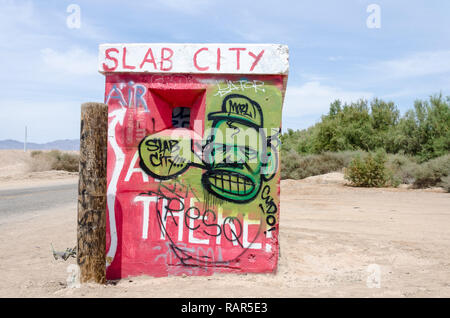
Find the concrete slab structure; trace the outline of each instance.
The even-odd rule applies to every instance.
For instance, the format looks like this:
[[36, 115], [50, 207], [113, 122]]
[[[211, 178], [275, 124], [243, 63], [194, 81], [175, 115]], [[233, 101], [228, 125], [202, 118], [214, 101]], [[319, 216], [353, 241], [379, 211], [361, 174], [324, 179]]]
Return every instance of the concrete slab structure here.
[[279, 246], [278, 239], [279, 213], [280, 143], [281, 115], [288, 74], [288, 49], [285, 45], [263, 44], [102, 44], [99, 48], [99, 71], [106, 76], [105, 101], [109, 110], [108, 135], [107, 264], [107, 279], [145, 274], [155, 276], [180, 275], [208, 275], [218, 272], [274, 272], [277, 267]]

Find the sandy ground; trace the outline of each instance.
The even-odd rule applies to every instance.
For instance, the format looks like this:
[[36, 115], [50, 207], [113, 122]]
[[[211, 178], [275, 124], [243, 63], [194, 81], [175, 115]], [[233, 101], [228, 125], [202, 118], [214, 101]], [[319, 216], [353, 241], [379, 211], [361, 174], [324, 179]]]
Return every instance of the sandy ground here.
[[[450, 195], [440, 189], [410, 190], [404, 188], [394, 189], [364, 189], [345, 186], [342, 174], [333, 173], [301, 180], [284, 180], [281, 184], [280, 240], [281, 252], [277, 274], [223, 274], [206, 277], [176, 277], [154, 278], [144, 276], [121, 280], [104, 286], [92, 284], [83, 285], [79, 288], [68, 288], [66, 281], [70, 274], [70, 265], [76, 263], [74, 258], [65, 261], [53, 259], [50, 243], [59, 251], [76, 245], [76, 202], [57, 208], [30, 214], [25, 218], [19, 218], [0, 226], [0, 297], [243, 297], [450, 297]], [[76, 177], [69, 176], [50, 177], [50, 181], [40, 180], [41, 185], [56, 182], [67, 183], [76, 182]], [[5, 188], [17, 181], [2, 178], [0, 182]]]

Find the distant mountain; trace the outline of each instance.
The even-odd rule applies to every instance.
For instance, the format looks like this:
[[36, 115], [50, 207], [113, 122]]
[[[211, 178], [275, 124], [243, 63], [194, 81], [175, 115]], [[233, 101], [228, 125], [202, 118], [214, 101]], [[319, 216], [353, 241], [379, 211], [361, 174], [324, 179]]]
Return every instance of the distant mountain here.
[[[73, 150], [78, 151], [80, 142], [79, 139], [66, 139], [64, 140], [58, 140], [46, 143], [38, 144], [40, 143], [35, 143], [27, 142], [27, 149], [30, 150]], [[23, 149], [25, 143], [14, 140], [9, 139], [7, 140], [0, 140], [0, 149]]]

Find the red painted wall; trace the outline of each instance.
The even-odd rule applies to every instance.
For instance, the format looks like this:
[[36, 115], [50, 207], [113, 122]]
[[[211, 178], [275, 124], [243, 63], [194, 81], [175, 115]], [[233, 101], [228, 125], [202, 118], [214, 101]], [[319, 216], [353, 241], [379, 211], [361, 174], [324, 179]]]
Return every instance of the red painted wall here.
[[[218, 164], [208, 164], [201, 147], [207, 143], [209, 127], [222, 125], [211, 114], [223, 111], [227, 101], [248, 101], [249, 105], [253, 102], [259, 105], [264, 121], [259, 128], [281, 129], [281, 113], [286, 77], [280, 75], [266, 76], [167, 74], [120, 74], [106, 73], [105, 100], [109, 108], [107, 165], [108, 173], [107, 240], [107, 278], [111, 279], [144, 274], [155, 276], [180, 275], [208, 275], [218, 272], [274, 272], [277, 266], [279, 246], [278, 240], [279, 210], [279, 142], [277, 134], [259, 135], [264, 144], [270, 140], [269, 147], [276, 164], [271, 173], [262, 178], [257, 185], [259, 190], [247, 202], [228, 200], [205, 187], [205, 175], [218, 171]], [[163, 175], [159, 168], [165, 171], [163, 149], [153, 152], [152, 146], [140, 151], [140, 145], [147, 140], [167, 141], [169, 137], [160, 137], [173, 131], [172, 118], [173, 108], [181, 106], [190, 108], [189, 128], [177, 130], [184, 140], [194, 140], [191, 150], [200, 155], [196, 162], [175, 166], [180, 172], [173, 176]], [[162, 167], [149, 167], [142, 164], [143, 158], [149, 152], [152, 156], [153, 164], [158, 163]], [[245, 119], [257, 115], [241, 113], [232, 114]], [[227, 119], [232, 125], [235, 120]]]

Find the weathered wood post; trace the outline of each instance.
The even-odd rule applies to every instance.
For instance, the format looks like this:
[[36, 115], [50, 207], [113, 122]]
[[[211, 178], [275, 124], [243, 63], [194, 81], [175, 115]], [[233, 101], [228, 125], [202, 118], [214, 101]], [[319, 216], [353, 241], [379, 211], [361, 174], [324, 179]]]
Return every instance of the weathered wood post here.
[[106, 283], [106, 277], [105, 248], [106, 240], [106, 172], [108, 108], [106, 104], [98, 103], [84, 103], [81, 107], [80, 157], [79, 172], [78, 203], [77, 251], [77, 262], [80, 268], [80, 280], [82, 283], [87, 282]]

